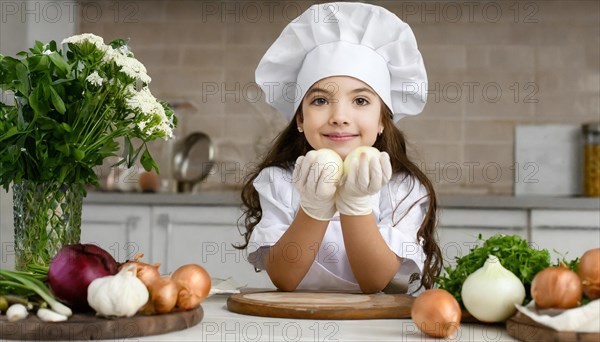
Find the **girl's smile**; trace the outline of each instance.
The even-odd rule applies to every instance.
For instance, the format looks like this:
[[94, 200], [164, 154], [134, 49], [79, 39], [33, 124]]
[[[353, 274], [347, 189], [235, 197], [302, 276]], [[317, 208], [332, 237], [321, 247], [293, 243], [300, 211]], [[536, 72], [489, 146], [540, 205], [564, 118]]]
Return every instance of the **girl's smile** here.
[[306, 94], [302, 102], [302, 115], [297, 118], [297, 125], [303, 131], [304, 135], [311, 147], [315, 149], [328, 148], [334, 150], [343, 158], [354, 149], [360, 146], [372, 146], [375, 142], [378, 134], [383, 128], [381, 121], [381, 101], [378, 95], [365, 83], [355, 78], [347, 76], [332, 76], [321, 80], [312, 85]]
[[357, 134], [346, 132], [334, 132], [330, 133], [326, 133], [322, 135], [335, 142], [343, 142], [351, 140], [356, 138], [360, 136]]

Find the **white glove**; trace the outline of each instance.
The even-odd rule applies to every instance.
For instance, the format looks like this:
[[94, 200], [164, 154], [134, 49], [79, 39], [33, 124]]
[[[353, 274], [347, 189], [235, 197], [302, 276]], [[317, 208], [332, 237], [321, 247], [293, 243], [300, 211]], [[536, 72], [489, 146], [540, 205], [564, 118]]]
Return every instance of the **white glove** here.
[[330, 220], [336, 212], [335, 201], [335, 195], [339, 181], [343, 173], [342, 160], [336, 152], [326, 149], [309, 151], [305, 156], [301, 156], [297, 158], [295, 168], [293, 174], [293, 181], [297, 190], [300, 194], [300, 200], [301, 206], [307, 215], [317, 220], [326, 221]]
[[392, 168], [389, 156], [386, 152], [381, 152], [378, 156], [369, 158], [365, 153], [361, 153], [359, 157], [351, 160], [342, 179], [336, 200], [336, 205], [337, 209], [341, 214], [353, 216], [366, 215], [370, 214], [373, 210], [370, 196], [379, 192], [382, 187], [388, 183], [391, 178], [392, 172]]

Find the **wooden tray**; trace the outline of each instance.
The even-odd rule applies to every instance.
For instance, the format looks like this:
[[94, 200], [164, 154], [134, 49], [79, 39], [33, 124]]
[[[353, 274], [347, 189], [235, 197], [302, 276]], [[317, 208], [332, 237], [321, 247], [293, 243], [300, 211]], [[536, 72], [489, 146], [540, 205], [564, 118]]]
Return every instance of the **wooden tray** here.
[[227, 307], [230, 311], [242, 314], [257, 316], [286, 318], [342, 320], [367, 319], [410, 318], [410, 313], [414, 297], [401, 294], [368, 294], [313, 292], [284, 292], [269, 291], [265, 292], [243, 293], [231, 295], [227, 301]]
[[518, 313], [507, 320], [506, 327], [509, 335], [524, 342], [559, 342], [568, 341], [591, 342], [596, 342], [600, 341], [600, 333], [588, 333], [574, 332], [558, 331], [542, 325], [534, 321], [528, 317], [520, 313]]
[[203, 319], [203, 308], [199, 306], [195, 309], [184, 311], [177, 311], [160, 315], [138, 315], [128, 318], [106, 319], [90, 314], [75, 314], [66, 321], [62, 322], [44, 322], [32, 313], [25, 319], [14, 322], [9, 322], [5, 315], [0, 316], [0, 339], [49, 341], [54, 340], [96, 340], [103, 339], [118, 340], [135, 337], [155, 335], [186, 329], [199, 323]]

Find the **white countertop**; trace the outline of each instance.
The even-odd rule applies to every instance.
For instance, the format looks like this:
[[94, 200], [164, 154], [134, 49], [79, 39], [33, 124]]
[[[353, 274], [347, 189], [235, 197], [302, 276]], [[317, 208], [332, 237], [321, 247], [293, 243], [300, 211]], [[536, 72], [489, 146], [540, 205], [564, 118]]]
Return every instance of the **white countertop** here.
[[[233, 313], [227, 310], [226, 305], [227, 295], [214, 295], [203, 302], [204, 317], [198, 325], [181, 331], [160, 335], [146, 337], [134, 338], [140, 341], [276, 341], [362, 341], [441, 341], [423, 335], [409, 319], [349, 320], [300, 320], [250, 316]], [[457, 336], [450, 341], [515, 341], [501, 325], [462, 324]]]

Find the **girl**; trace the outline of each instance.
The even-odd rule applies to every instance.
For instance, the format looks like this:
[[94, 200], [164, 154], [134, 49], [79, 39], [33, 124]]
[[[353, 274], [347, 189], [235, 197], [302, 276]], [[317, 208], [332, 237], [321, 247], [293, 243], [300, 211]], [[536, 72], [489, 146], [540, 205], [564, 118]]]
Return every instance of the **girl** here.
[[[359, 3], [332, 3], [315, 5], [289, 24], [263, 57], [256, 71], [256, 80], [266, 94], [266, 100], [291, 121], [282, 132], [255, 171], [249, 175], [242, 192], [246, 218], [245, 240], [250, 262], [258, 269], [265, 269], [276, 287], [284, 292], [297, 289], [374, 292], [387, 291], [415, 293], [422, 286], [430, 288], [441, 269], [441, 253], [435, 241], [436, 201], [432, 185], [425, 175], [407, 157], [404, 137], [394, 124], [403, 116], [420, 114], [425, 104], [426, 75], [422, 59], [410, 28], [392, 13], [380, 7]], [[369, 159], [364, 153], [344, 171], [341, 180], [334, 176], [338, 172], [335, 154], [320, 152], [325, 148], [335, 151], [342, 159], [359, 146], [373, 146], [382, 153]]]

